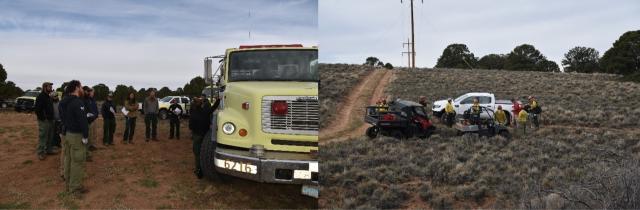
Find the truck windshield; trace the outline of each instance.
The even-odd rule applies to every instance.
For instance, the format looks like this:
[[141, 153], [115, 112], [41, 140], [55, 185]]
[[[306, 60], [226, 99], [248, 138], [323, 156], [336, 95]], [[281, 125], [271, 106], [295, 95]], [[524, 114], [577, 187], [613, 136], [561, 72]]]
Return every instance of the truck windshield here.
[[315, 82], [319, 81], [319, 76], [317, 66], [318, 55], [317, 50], [259, 50], [257, 51], [248, 51], [234, 52], [230, 54], [229, 59], [228, 79], [230, 82], [235, 81], [308, 81]]
[[170, 102], [173, 97], [169, 96], [167, 96], [161, 99], [160, 98], [160, 102]]
[[24, 96], [31, 97], [36, 97], [41, 93], [37, 91], [27, 91], [29, 92], [25, 92]]

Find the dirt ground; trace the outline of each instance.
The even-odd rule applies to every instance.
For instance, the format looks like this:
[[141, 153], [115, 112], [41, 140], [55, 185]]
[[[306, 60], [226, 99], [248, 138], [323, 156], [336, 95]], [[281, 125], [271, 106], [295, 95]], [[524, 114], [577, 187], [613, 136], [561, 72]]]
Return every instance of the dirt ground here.
[[376, 101], [382, 97], [385, 97], [384, 92], [387, 85], [392, 81], [393, 75], [393, 71], [387, 70], [375, 70], [366, 76], [349, 94], [343, 102], [339, 105], [338, 114], [331, 120], [332, 124], [326, 128], [322, 129], [320, 139], [320, 143], [324, 144], [331, 142], [344, 140], [350, 138], [362, 136], [368, 126], [361, 120], [366, 106], [373, 105]]
[[93, 162], [87, 162], [87, 177], [84, 184], [90, 191], [81, 199], [76, 199], [64, 192], [64, 183], [60, 177], [58, 169], [60, 161], [60, 155], [51, 155], [41, 162], [35, 155], [38, 134], [35, 114], [16, 113], [11, 111], [0, 111], [0, 193], [0, 209], [13, 208], [138, 208], [152, 209], [217, 208], [317, 208], [317, 200], [300, 194], [300, 185], [277, 185], [260, 183], [239, 179], [231, 179], [223, 183], [197, 179], [192, 173], [194, 161], [187, 119], [182, 121], [181, 132], [181, 140], [168, 140], [168, 121], [160, 121], [158, 135], [160, 142], [144, 142], [144, 124], [142, 116], [138, 118], [133, 145], [122, 145], [123, 120], [119, 115], [114, 141], [116, 145], [107, 147], [102, 145], [102, 122], [100, 118], [97, 122], [99, 127], [98, 150], [93, 152]]

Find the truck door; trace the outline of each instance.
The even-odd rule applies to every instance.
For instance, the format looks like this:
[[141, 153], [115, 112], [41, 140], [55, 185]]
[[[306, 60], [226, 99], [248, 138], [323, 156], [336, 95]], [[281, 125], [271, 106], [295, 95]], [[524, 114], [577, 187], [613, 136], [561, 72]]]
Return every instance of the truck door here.
[[182, 106], [184, 110], [184, 111], [188, 116], [189, 114], [190, 106], [190, 102], [189, 98], [186, 97], [182, 97], [181, 100]]
[[[477, 98], [479, 98], [479, 102], [481, 106], [485, 107], [491, 110], [495, 110], [494, 105], [492, 98], [493, 97], [487, 96], [481, 96]], [[482, 112], [481, 116], [479, 117], [486, 119], [488, 119], [492, 117], [486, 112]]]
[[473, 99], [475, 98], [470, 96], [461, 100], [459, 106], [455, 107], [456, 113], [461, 114], [462, 114], [466, 111], [470, 109], [473, 103]]

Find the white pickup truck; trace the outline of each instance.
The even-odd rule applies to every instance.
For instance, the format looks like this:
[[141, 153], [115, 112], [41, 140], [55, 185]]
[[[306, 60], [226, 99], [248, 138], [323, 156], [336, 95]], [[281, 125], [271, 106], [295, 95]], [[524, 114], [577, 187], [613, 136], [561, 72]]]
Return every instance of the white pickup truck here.
[[[470, 109], [473, 104], [473, 99], [478, 97], [480, 106], [485, 107], [491, 110], [497, 110], [497, 106], [502, 106], [502, 109], [506, 111], [507, 119], [510, 120], [512, 114], [513, 106], [510, 100], [496, 100], [495, 95], [490, 93], [471, 92], [473, 93], [468, 93], [455, 98], [452, 102], [457, 115], [462, 115], [465, 111]], [[447, 100], [439, 100], [434, 102], [432, 107], [433, 115], [440, 118], [444, 112], [444, 110]], [[484, 119], [490, 118], [486, 113], [482, 113], [480, 117]]]

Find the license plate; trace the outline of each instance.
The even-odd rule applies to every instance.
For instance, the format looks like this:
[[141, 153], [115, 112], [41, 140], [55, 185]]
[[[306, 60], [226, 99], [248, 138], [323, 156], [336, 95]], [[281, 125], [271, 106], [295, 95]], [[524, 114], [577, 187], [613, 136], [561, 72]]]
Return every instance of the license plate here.
[[316, 185], [303, 185], [301, 190], [303, 195], [309, 196], [311, 197], [318, 198], [319, 196], [319, 187]]
[[257, 166], [252, 164], [236, 162], [235, 161], [219, 159], [215, 159], [215, 164], [217, 167], [240, 172], [245, 173], [253, 174], [257, 174]]

